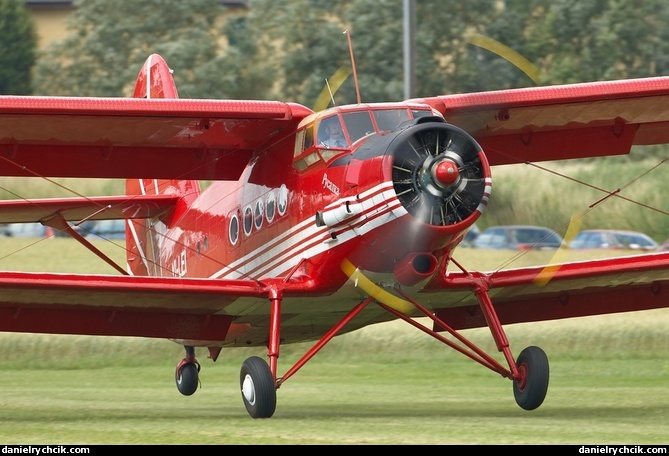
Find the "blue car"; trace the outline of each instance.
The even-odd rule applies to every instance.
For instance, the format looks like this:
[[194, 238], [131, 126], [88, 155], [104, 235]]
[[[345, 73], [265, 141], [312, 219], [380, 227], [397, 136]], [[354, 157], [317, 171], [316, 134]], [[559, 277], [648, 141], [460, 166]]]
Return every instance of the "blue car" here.
[[553, 230], [545, 227], [521, 225], [506, 225], [504, 226], [495, 226], [487, 228], [480, 233], [473, 242], [474, 248], [491, 249], [500, 249], [523, 250], [537, 249], [541, 250], [558, 249], [563, 242], [563, 238]]

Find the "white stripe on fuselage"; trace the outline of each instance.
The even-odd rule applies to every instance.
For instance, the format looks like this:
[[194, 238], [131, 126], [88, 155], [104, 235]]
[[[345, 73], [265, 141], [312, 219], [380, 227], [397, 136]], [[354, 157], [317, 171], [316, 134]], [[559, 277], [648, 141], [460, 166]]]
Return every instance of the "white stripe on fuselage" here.
[[[343, 223], [335, 227], [317, 226], [313, 217], [304, 220], [280, 236], [261, 246], [211, 275], [211, 278], [237, 279], [250, 276], [256, 278], [275, 277], [292, 269], [305, 258], [310, 258], [325, 252], [334, 246], [340, 245], [402, 216], [408, 214], [397, 198], [391, 181], [387, 181], [359, 195], [358, 199], [342, 198], [329, 205], [328, 208], [335, 208], [347, 202], [360, 205], [363, 209], [359, 214], [352, 216]], [[332, 231], [336, 232], [336, 240], [330, 235]]]

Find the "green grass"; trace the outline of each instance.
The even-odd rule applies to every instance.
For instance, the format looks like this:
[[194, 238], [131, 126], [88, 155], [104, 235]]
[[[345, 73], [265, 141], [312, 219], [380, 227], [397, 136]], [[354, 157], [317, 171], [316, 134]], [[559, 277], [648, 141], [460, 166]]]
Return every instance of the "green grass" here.
[[[336, 338], [279, 389], [277, 411], [270, 420], [251, 420], [243, 406], [238, 386], [241, 363], [250, 355], [266, 356], [264, 350], [240, 349], [223, 350], [216, 364], [208, 359], [205, 349], [196, 353], [203, 365], [201, 389], [189, 397], [180, 396], [174, 383], [174, 367], [184, 355], [182, 347], [169, 341], [137, 338], [65, 336], [0, 333], [0, 366], [5, 374], [0, 401], [0, 441], [7, 444], [389, 444], [666, 444], [669, 436], [669, 308], [654, 311], [507, 326], [506, 331], [515, 357], [526, 345], [540, 345], [549, 356], [551, 372], [549, 392], [543, 405], [530, 413], [517, 407], [510, 382], [399, 321], [377, 325]], [[5, 269], [116, 273], [108, 265], [69, 239], [0, 239], [0, 268]], [[455, 256], [468, 268], [494, 269], [505, 263], [512, 253], [462, 249]], [[283, 375], [311, 344], [282, 346], [278, 375]], [[503, 361], [495, 349], [487, 329], [464, 331], [466, 336]], [[555, 252], [531, 252], [516, 259], [510, 266], [548, 262]], [[118, 262], [124, 262], [123, 246], [95, 242]], [[594, 252], [568, 252], [571, 261]]]
[[177, 394], [173, 379], [173, 367], [162, 362], [132, 367], [114, 365], [92, 369], [19, 369], [6, 367], [0, 410], [0, 440], [5, 444], [398, 444], [666, 444], [669, 431], [669, 363], [666, 358], [638, 360], [553, 360], [551, 384], [545, 404], [533, 412], [522, 411], [514, 402], [510, 384], [469, 361], [443, 355], [423, 355], [388, 363], [362, 356], [350, 357], [346, 362], [332, 361], [326, 356], [307, 365], [279, 389], [277, 413], [269, 420], [251, 420], [245, 412], [238, 388], [238, 371], [243, 357], [235, 355], [202, 368], [202, 388], [189, 398]]
[[[180, 396], [174, 384], [174, 369], [184, 350], [170, 341], [133, 338], [1, 334], [0, 347], [5, 380], [0, 398], [0, 441], [6, 444], [489, 444], [666, 444], [669, 431], [669, 338], [666, 334], [669, 309], [510, 326], [506, 332], [516, 355], [524, 346], [537, 344], [546, 350], [551, 364], [551, 382], [545, 403], [535, 411], [525, 412], [514, 403], [511, 382], [398, 322], [376, 325], [335, 339], [279, 389], [277, 411], [270, 420], [251, 420], [244, 409], [238, 387], [240, 365], [248, 355], [265, 355], [261, 349], [226, 349], [214, 364], [201, 349], [196, 353], [203, 365], [200, 389], [191, 397]], [[301, 344], [282, 347], [278, 374], [284, 373], [310, 345]], [[464, 331], [465, 335], [493, 352], [486, 329]]]

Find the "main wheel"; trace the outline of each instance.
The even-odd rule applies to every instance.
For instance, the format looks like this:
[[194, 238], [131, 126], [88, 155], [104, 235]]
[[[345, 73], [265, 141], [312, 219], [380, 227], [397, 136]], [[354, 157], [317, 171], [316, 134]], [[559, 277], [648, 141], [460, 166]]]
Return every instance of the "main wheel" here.
[[533, 410], [540, 406], [543, 402], [547, 393], [549, 381], [549, 365], [547, 356], [541, 348], [535, 346], [531, 346], [524, 349], [518, 357], [516, 363], [521, 375], [521, 379], [513, 382], [513, 389], [515, 400], [520, 407], [526, 410]]
[[199, 368], [193, 363], [187, 363], [177, 370], [175, 377], [177, 388], [182, 395], [189, 396], [195, 393], [199, 384]]
[[274, 413], [276, 406], [276, 386], [274, 377], [266, 361], [259, 357], [255, 356], [246, 359], [242, 365], [240, 375], [240, 384], [243, 401], [249, 415], [253, 418], [270, 418]]

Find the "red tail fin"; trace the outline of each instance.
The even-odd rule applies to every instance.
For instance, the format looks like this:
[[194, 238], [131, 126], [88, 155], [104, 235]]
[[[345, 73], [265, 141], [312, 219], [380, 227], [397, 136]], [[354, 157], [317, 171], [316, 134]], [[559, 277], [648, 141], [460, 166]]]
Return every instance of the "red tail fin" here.
[[137, 79], [133, 95], [134, 98], [179, 98], [174, 80], [172, 76], [172, 72], [163, 58], [157, 54], [153, 54], [148, 57], [140, 71]]
[[[163, 275], [163, 269], [160, 264], [159, 246], [165, 244], [160, 237], [165, 235], [166, 228], [171, 224], [171, 220], [161, 220], [157, 224], [154, 220], [138, 220], [129, 222], [126, 226], [127, 259], [130, 273], [134, 275]], [[179, 98], [172, 72], [163, 58], [157, 54], [151, 54], [142, 67], [138, 75], [133, 95], [134, 98]], [[150, 179], [127, 179], [126, 184], [126, 195], [175, 193], [184, 195], [183, 202], [187, 207], [200, 193], [199, 181], [185, 181]]]

